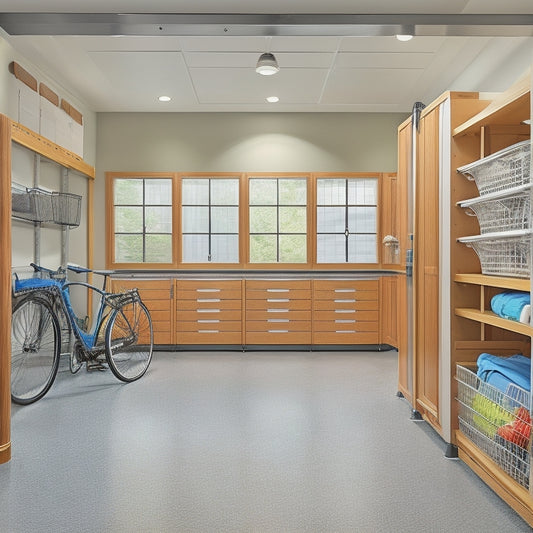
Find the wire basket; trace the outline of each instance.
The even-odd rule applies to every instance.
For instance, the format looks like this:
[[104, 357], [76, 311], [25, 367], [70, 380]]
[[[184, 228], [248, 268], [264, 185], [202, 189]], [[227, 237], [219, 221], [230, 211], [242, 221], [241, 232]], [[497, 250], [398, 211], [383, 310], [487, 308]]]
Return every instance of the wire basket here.
[[460, 202], [459, 205], [464, 208], [467, 215], [476, 216], [478, 220], [481, 234], [504, 231], [519, 230], [529, 228], [530, 222], [530, 186], [525, 186], [495, 198], [488, 198], [480, 197]]
[[530, 254], [531, 234], [530, 230], [519, 230], [505, 233], [489, 233], [479, 236], [465, 237], [457, 239], [461, 242], [472, 248], [476, 253], [480, 261], [481, 269], [482, 274], [523, 278], [529, 278], [530, 274]]
[[53, 220], [52, 193], [38, 188], [28, 188], [15, 184], [11, 186], [12, 208], [12, 215], [17, 218], [34, 222], [49, 222]]
[[456, 370], [456, 379], [458, 383], [459, 427], [463, 434], [470, 440], [482, 451], [496, 462], [502, 469], [524, 487], [529, 488], [529, 460], [531, 419], [523, 420], [525, 429], [527, 425], [527, 437], [518, 434], [516, 439], [513, 433], [512, 441], [501, 436], [502, 428], [508, 429], [518, 417], [518, 413], [529, 412], [529, 392], [514, 385], [509, 385], [507, 394], [484, 382], [472, 371], [465, 366], [457, 365]]
[[81, 201], [82, 197], [78, 195], [69, 193], [52, 193], [52, 208], [53, 214], [52, 221], [57, 224], [73, 227], [77, 227], [80, 223], [81, 207]]
[[531, 140], [526, 140], [508, 147], [482, 159], [458, 168], [457, 171], [465, 176], [469, 179], [474, 180], [480, 194], [483, 195], [530, 183]]

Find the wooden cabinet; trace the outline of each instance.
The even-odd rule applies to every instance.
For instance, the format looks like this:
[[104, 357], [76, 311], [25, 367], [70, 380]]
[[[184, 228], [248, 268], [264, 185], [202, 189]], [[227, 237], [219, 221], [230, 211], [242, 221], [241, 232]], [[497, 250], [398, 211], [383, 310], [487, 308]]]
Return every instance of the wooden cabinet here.
[[246, 280], [245, 309], [245, 345], [267, 345], [271, 344], [286, 345], [298, 344], [307, 345], [311, 343], [311, 280]]
[[112, 283], [111, 287], [114, 292], [137, 288], [143, 302], [149, 310], [152, 320], [154, 339], [154, 344], [169, 345], [173, 344], [174, 340], [172, 327], [173, 321], [172, 290], [173, 280], [169, 279], [112, 279]]
[[183, 345], [205, 344], [210, 345], [242, 345], [242, 280], [176, 280], [176, 343]]
[[392, 276], [384, 276], [380, 278], [380, 303], [379, 307], [380, 311], [381, 339], [381, 344], [387, 344], [399, 349], [399, 332], [401, 308], [400, 307], [401, 300], [399, 291], [400, 287], [400, 279], [404, 276], [397, 275]]
[[378, 310], [379, 298], [379, 285], [378, 280], [313, 280], [313, 344], [376, 344], [380, 343]]

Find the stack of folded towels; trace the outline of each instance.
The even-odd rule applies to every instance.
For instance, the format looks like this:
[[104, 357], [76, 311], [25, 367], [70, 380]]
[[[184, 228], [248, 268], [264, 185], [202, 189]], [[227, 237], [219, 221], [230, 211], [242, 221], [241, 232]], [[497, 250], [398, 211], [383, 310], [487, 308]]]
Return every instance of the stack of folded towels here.
[[502, 317], [528, 324], [530, 323], [531, 313], [530, 294], [526, 292], [512, 291], [507, 291], [495, 295], [491, 300], [491, 308], [493, 312]]

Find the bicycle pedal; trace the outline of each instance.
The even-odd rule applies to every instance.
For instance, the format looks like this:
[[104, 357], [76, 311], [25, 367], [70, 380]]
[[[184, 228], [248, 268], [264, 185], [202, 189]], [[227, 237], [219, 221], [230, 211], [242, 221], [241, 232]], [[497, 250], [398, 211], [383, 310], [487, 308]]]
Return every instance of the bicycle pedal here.
[[88, 372], [97, 371], [104, 371], [107, 369], [106, 368], [102, 363], [98, 361], [93, 361], [95, 362], [87, 362], [86, 364], [86, 368]]

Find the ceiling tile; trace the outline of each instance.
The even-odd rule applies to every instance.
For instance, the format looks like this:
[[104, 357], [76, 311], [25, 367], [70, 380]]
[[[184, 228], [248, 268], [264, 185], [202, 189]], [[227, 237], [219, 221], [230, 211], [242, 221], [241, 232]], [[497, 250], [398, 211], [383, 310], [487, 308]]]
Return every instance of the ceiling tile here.
[[346, 67], [353, 68], [371, 68], [375, 69], [384, 68], [397, 69], [404, 68], [411, 69], [424, 68], [428, 66], [435, 56], [431, 53], [341, 53], [336, 56], [335, 66], [342, 68]]

